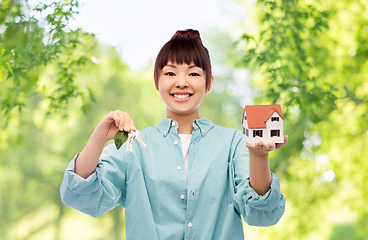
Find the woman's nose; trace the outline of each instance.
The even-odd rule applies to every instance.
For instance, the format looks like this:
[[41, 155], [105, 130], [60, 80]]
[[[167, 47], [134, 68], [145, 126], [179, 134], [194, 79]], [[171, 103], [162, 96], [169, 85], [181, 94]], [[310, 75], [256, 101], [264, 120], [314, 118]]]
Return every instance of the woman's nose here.
[[183, 88], [188, 87], [188, 83], [185, 76], [178, 76], [175, 86], [179, 88]]

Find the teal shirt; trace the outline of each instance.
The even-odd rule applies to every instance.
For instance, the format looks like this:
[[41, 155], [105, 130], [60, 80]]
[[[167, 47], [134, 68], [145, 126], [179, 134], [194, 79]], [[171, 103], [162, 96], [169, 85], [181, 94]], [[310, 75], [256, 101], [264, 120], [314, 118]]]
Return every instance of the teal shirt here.
[[193, 122], [194, 129], [190, 143], [188, 159], [188, 182], [186, 176], [177, 122], [166, 117], [156, 126], [147, 128], [139, 133], [142, 140], [147, 144], [147, 148], [143, 147], [137, 140], [133, 140], [133, 152], [127, 152], [125, 143], [118, 151], [113, 143], [105, 147], [95, 172], [85, 179], [74, 173], [75, 158], [70, 163], [66, 171], [60, 190], [63, 203], [68, 206], [95, 217], [99, 216], [119, 205], [125, 208], [125, 215], [126, 235], [127, 239], [213, 239], [244, 239], [241, 215], [249, 225], [262, 226], [269, 226], [277, 223], [284, 212], [285, 206], [285, 199], [280, 190], [279, 178], [273, 174], [271, 188], [265, 195], [260, 196], [249, 186], [249, 162], [248, 151], [242, 138], [242, 131], [215, 125], [206, 118], [198, 119]]

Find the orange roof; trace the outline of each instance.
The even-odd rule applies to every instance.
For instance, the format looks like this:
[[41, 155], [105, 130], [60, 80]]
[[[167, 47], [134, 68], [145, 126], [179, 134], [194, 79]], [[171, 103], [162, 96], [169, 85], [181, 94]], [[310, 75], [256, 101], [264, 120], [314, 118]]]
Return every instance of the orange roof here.
[[266, 128], [266, 122], [275, 111], [279, 114], [282, 119], [283, 119], [280, 103], [276, 105], [246, 105], [244, 111], [242, 124], [244, 120], [244, 116], [247, 116], [248, 126], [248, 128], [252, 129], [257, 128]]

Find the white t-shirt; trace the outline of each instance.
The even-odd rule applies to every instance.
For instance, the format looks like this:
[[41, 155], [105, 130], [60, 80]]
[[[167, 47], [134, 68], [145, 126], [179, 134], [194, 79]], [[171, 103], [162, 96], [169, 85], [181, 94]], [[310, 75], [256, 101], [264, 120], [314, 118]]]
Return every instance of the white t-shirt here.
[[187, 180], [188, 182], [188, 155], [190, 142], [192, 135], [193, 134], [179, 134], [181, 141], [181, 145], [183, 156], [184, 162], [184, 166]]

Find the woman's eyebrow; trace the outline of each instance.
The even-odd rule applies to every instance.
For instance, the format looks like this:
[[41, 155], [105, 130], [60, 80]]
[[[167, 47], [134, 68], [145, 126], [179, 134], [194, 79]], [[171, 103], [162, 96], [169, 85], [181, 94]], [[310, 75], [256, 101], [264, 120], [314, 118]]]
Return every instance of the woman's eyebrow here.
[[[168, 64], [163, 67], [164, 68], [169, 67], [173, 68], [177, 68], [177, 66], [176, 65]], [[191, 69], [192, 68], [201, 68], [197, 66], [193, 64], [194, 65], [190, 65], [187, 67]]]
[[176, 66], [174, 65], [168, 64], [165, 66], [163, 67], [169, 67], [176, 68]]

